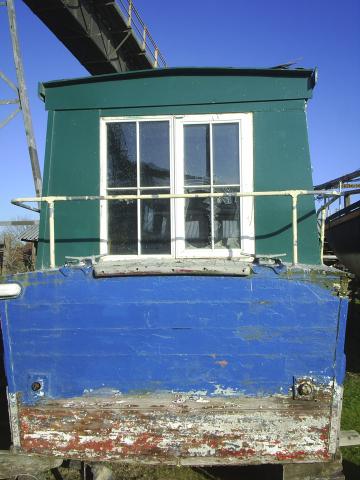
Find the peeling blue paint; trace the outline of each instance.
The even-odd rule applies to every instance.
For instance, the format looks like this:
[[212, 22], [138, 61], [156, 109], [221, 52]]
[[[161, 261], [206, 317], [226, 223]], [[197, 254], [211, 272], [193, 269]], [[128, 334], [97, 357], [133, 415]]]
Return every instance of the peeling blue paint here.
[[[342, 383], [345, 363], [343, 349], [348, 299], [338, 297], [310, 272], [291, 276], [279, 274], [269, 268], [257, 266], [257, 274], [246, 277], [196, 276], [137, 276], [106, 278], [95, 278], [87, 271], [72, 267], [65, 270], [36, 272], [15, 276], [23, 288], [22, 297], [0, 303], [0, 312], [6, 350], [6, 368], [10, 393], [21, 392], [23, 401], [30, 404], [41, 398], [65, 398], [79, 396], [85, 392], [107, 387], [124, 393], [205, 391], [210, 395], [227, 389], [237, 394], [258, 396], [290, 392], [294, 377], [313, 377], [319, 383], [328, 383], [330, 378]], [[34, 379], [45, 382], [40, 395], [30, 390]]]

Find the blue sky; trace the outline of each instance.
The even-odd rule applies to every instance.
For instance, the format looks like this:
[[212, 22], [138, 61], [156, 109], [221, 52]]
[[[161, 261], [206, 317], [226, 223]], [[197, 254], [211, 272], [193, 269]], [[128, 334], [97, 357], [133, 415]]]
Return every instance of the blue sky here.
[[[356, 169], [360, 167], [360, 99], [359, 90], [360, 68], [360, 0], [238, 0], [184, 0], [180, 1], [158, 0], [135, 0], [135, 4], [170, 66], [238, 66], [269, 67], [294, 60], [302, 67], [319, 67], [319, 78], [313, 97], [308, 106], [308, 124], [314, 183], [318, 183]], [[37, 98], [37, 83], [42, 81], [88, 75], [86, 71], [56, 38], [43, 25], [21, 1], [16, 0], [18, 25], [26, 78], [40, 160], [43, 164], [46, 127], [46, 114], [43, 103]], [[10, 199], [19, 196], [32, 196], [34, 192], [21, 114], [0, 131], [0, 220], [30, 217], [26, 211], [10, 205]], [[15, 82], [15, 76], [5, 8], [0, 7], [0, 69]], [[0, 99], [13, 97], [12, 91], [0, 80]], [[0, 106], [0, 122], [14, 108]]]

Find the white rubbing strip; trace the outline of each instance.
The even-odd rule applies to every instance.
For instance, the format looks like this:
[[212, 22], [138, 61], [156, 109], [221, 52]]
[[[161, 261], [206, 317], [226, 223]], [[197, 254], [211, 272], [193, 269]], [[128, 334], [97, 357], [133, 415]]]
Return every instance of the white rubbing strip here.
[[21, 292], [21, 287], [19, 284], [15, 283], [8, 283], [6, 284], [0, 284], [0, 298], [15, 298], [19, 296]]

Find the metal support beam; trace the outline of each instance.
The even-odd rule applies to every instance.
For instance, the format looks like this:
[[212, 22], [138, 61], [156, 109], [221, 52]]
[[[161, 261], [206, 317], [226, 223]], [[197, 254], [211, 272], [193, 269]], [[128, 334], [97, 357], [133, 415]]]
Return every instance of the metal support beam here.
[[7, 116], [0, 124], [0, 128], [1, 128], [8, 124], [17, 114], [20, 110], [20, 108], [17, 108], [17, 109]]
[[9, 226], [15, 226], [34, 225], [38, 225], [40, 221], [36, 220], [18, 220], [16, 221], [0, 221], [0, 227]]
[[[36, 144], [31, 117], [29, 104], [22, 62], [20, 49], [17, 32], [16, 17], [14, 2], [13, 0], [7, 0], [7, 8], [10, 30], [13, 52], [14, 59], [18, 83], [18, 89], [20, 104], [23, 116], [28, 147], [36, 195], [40, 197], [42, 189], [42, 184], [41, 173], [39, 164]], [[10, 118], [8, 116], [8, 122], [17, 112]]]

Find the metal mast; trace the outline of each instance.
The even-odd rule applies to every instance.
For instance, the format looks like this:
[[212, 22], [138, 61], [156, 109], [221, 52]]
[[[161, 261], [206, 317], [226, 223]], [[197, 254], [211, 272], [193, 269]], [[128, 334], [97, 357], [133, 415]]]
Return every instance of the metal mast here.
[[[1, 2], [0, 5], [6, 6], [7, 10], [11, 37], [14, 61], [15, 65], [18, 85], [17, 87], [0, 71], [0, 76], [17, 94], [18, 99], [14, 100], [3, 101], [4, 104], [17, 103], [22, 111], [28, 148], [30, 159], [36, 196], [41, 196], [42, 186], [42, 180], [32, 122], [28, 98], [20, 49], [17, 32], [15, 6], [13, 0], [8, 0], [5, 2]], [[16, 116], [19, 108], [10, 115], [7, 118], [0, 126], [3, 126]]]

